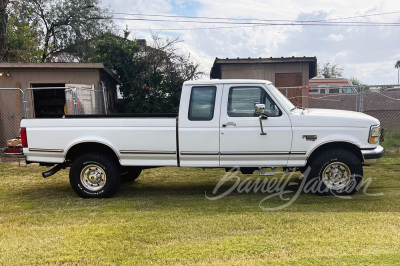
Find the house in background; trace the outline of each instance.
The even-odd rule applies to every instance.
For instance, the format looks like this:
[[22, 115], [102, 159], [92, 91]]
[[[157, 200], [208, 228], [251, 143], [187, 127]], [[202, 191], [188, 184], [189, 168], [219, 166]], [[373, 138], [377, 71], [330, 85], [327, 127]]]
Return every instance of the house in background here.
[[210, 75], [211, 79], [254, 79], [269, 80], [277, 87], [284, 87], [309, 86], [309, 80], [317, 75], [317, 57], [289, 57], [271, 58], [253, 58], [243, 59], [239, 58], [235, 59], [222, 59], [216, 58], [212, 67]]
[[314, 94], [335, 93], [357, 93], [357, 89], [353, 85], [350, 79], [344, 78], [325, 78], [323, 75], [319, 75], [309, 80], [309, 84], [310, 88], [309, 92]]

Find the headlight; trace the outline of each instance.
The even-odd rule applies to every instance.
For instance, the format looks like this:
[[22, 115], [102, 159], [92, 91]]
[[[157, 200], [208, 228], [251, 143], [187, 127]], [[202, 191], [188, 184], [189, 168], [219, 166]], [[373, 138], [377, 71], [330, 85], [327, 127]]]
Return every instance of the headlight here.
[[368, 142], [372, 144], [376, 144], [379, 143], [380, 139], [380, 126], [378, 125], [373, 125], [375, 126], [371, 126], [369, 135], [369, 139]]

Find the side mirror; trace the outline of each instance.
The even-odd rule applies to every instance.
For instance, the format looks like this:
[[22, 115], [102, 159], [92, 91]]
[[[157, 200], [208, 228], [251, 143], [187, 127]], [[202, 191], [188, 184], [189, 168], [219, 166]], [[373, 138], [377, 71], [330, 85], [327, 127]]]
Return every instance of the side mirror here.
[[255, 113], [263, 113], [265, 109], [265, 104], [256, 103], [255, 106]]

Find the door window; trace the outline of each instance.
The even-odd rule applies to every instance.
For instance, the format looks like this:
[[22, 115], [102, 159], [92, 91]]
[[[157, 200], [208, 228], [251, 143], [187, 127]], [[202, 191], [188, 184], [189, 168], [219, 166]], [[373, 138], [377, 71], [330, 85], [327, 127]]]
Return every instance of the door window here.
[[228, 115], [231, 117], [257, 117], [261, 114], [255, 111], [255, 104], [265, 104], [265, 108], [263, 113], [269, 117], [277, 117], [282, 115], [281, 111], [265, 91], [265, 90], [259, 87], [232, 87], [229, 92], [228, 101]]
[[216, 87], [193, 87], [191, 93], [191, 94], [188, 119], [192, 121], [208, 121], [213, 119], [215, 103]]

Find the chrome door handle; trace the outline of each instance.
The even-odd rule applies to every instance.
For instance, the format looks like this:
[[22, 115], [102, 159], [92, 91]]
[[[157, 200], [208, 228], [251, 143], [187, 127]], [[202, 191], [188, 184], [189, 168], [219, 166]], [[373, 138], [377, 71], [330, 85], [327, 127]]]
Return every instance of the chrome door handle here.
[[227, 122], [226, 124], [222, 124], [222, 127], [232, 126], [236, 126], [236, 123], [232, 122]]

